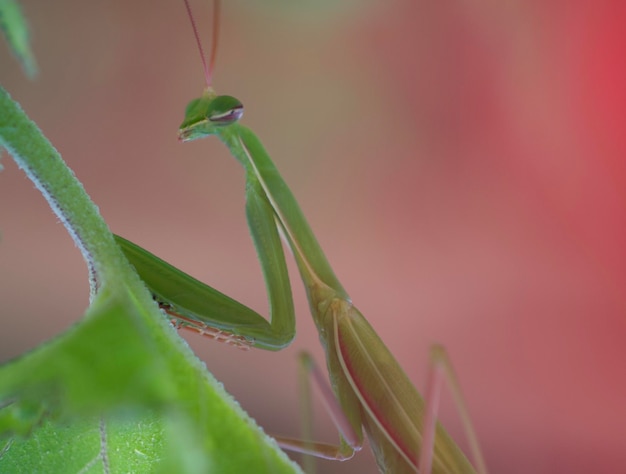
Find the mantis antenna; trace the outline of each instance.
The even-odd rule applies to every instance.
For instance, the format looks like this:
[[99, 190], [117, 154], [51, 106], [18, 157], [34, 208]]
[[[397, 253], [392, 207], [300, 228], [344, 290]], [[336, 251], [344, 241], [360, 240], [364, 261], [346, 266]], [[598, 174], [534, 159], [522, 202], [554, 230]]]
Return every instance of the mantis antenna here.
[[210, 88], [212, 84], [212, 77], [217, 53], [219, 33], [221, 2], [220, 0], [213, 0], [213, 13], [212, 18], [213, 22], [212, 29], [212, 35], [210, 59], [208, 63], [204, 52], [198, 31], [190, 5], [189, 0], [183, 0], [190, 20], [194, 35], [201, 58], [207, 88]]

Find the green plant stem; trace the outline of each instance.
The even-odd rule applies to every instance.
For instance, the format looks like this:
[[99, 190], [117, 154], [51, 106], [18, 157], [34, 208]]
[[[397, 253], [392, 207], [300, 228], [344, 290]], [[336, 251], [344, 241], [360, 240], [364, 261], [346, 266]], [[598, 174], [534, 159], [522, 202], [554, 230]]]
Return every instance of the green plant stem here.
[[93, 203], [72, 171], [68, 168], [58, 152], [6, 91], [0, 86], [0, 144], [8, 150], [18, 165], [36, 185], [66, 228], [81, 251], [90, 269], [91, 297], [95, 295], [97, 287], [106, 283], [125, 279], [139, 281], [118, 248], [108, 227], [99, 213], [97, 206]]

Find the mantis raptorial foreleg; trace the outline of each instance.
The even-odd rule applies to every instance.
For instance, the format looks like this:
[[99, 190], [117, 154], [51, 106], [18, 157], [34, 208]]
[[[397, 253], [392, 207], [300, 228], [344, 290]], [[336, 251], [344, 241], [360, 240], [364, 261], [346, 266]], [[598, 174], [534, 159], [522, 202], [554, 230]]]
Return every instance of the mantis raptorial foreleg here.
[[[330, 412], [340, 430], [341, 444], [337, 446], [280, 438], [282, 446], [333, 459], [347, 459], [360, 449], [366, 432], [381, 472], [400, 473], [430, 472], [441, 473], [475, 473], [474, 468], [436, 419], [434, 408], [443, 372], [451, 385], [456, 398], [460, 398], [460, 389], [444, 351], [438, 348], [433, 349], [433, 382], [427, 392], [430, 403], [425, 403], [387, 347], [350, 299], [329, 264], [297, 202], [257, 137], [239, 122], [244, 106], [234, 97], [217, 95], [210, 85], [211, 68], [205, 66], [207, 87], [202, 96], [189, 104], [178, 136], [183, 142], [214, 135], [221, 139], [244, 168], [246, 181], [246, 211], [251, 232], [263, 270], [270, 302], [270, 322], [243, 305], [183, 273], [127, 240], [118, 237], [118, 242], [163, 309], [175, 319], [177, 325], [192, 327], [207, 334], [229, 335], [231, 342], [277, 351], [292, 341], [295, 325], [290, 286], [280, 239], [281, 234], [293, 254], [308, 297], [311, 312], [325, 350], [330, 382], [330, 389], [310, 359], [303, 358], [304, 364], [322, 391]], [[463, 404], [459, 402], [460, 411], [471, 439], [476, 440]], [[476, 444], [473, 449], [479, 472], [487, 472]]]

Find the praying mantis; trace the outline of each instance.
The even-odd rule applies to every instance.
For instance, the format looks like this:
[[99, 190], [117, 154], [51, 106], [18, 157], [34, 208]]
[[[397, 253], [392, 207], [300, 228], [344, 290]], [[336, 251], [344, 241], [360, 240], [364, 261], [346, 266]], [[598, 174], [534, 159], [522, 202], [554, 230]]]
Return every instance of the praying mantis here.
[[[337, 446], [285, 438], [276, 438], [284, 448], [329, 459], [346, 460], [362, 447], [366, 432], [381, 473], [487, 473], [455, 377], [444, 350], [438, 346], [432, 349], [433, 363], [426, 403], [421, 397], [389, 350], [354, 304], [334, 273], [291, 191], [280, 175], [260, 141], [252, 131], [239, 123], [243, 113], [243, 105], [234, 97], [216, 94], [210, 85], [218, 34], [219, 0], [214, 2], [213, 48], [210, 62], [207, 66], [188, 2], [185, 0], [204, 65], [207, 87], [201, 97], [190, 102], [179, 130], [179, 139], [184, 142], [216, 135], [244, 168], [246, 180], [246, 213], [251, 234], [260, 261], [267, 290], [270, 309], [269, 320], [224, 294], [180, 271], [132, 242], [116, 236], [118, 243], [163, 310], [170, 316], [177, 327], [188, 328], [237, 346], [279, 350], [289, 345], [295, 335], [295, 318], [290, 284], [282, 242], [291, 250], [305, 288], [311, 312], [326, 356], [331, 388], [327, 386], [319, 370], [308, 355], [303, 355], [301, 363], [323, 393], [330, 413], [340, 432], [342, 442]], [[472, 445], [475, 468], [435, 418], [437, 399], [443, 376], [447, 376]]]

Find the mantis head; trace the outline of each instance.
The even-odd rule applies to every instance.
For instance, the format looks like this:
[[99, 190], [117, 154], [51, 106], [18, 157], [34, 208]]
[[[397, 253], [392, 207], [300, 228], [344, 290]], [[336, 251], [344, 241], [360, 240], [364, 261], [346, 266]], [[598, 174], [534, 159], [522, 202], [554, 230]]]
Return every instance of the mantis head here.
[[216, 95], [214, 91], [209, 87], [200, 98], [192, 100], [187, 106], [185, 114], [185, 118], [179, 129], [178, 137], [180, 141], [190, 141], [217, 133], [220, 128], [230, 125], [238, 121], [243, 116], [243, 105], [239, 100], [231, 96], [224, 95], [220, 96]]
[[213, 38], [210, 59], [207, 63], [199, 36], [188, 0], [184, 0], [203, 65], [207, 87], [201, 97], [190, 102], [185, 110], [185, 118], [179, 129], [178, 137], [180, 141], [190, 141], [218, 133], [220, 129], [238, 121], [243, 116], [243, 104], [237, 99], [230, 96], [218, 96], [211, 87], [212, 76], [217, 50], [219, 31], [220, 1], [214, 0], [213, 25]]

